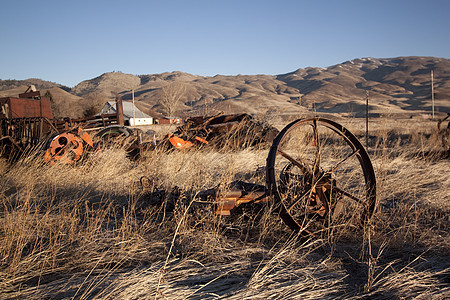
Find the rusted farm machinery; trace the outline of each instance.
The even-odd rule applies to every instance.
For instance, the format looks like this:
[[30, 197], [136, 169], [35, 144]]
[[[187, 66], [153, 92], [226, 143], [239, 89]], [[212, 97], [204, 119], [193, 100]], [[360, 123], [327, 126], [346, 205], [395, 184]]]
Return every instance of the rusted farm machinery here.
[[[230, 215], [233, 209], [244, 204], [252, 204], [264, 202], [270, 202], [275, 204], [281, 218], [291, 229], [303, 235], [307, 235], [323, 230], [324, 228], [350, 222], [355, 225], [362, 225], [370, 219], [375, 209], [376, 201], [376, 179], [372, 164], [365, 149], [354, 135], [340, 124], [327, 119], [317, 117], [297, 120], [287, 125], [274, 139], [266, 161], [266, 180], [265, 185], [247, 183], [239, 181], [234, 183], [226, 192], [220, 192], [219, 188], [204, 191], [197, 195], [204, 202], [212, 203], [216, 206], [215, 213], [221, 215]], [[147, 199], [155, 203], [162, 202], [164, 191], [157, 191], [146, 194]]]
[[255, 120], [253, 117], [247, 114], [231, 114], [225, 115], [222, 113], [211, 117], [191, 117], [186, 119], [183, 125], [179, 126], [175, 132], [169, 136], [169, 141], [172, 146], [179, 149], [190, 148], [196, 144], [205, 145], [209, 145], [218, 149], [237, 149], [272, 142], [275, 137], [278, 133], [277, 129], [268, 125], [267, 123]]
[[[266, 162], [266, 180], [265, 185], [237, 182], [224, 193], [215, 188], [204, 192], [199, 195], [211, 199], [216, 208], [216, 214], [229, 215], [233, 209], [244, 204], [262, 203], [267, 202], [275, 203], [281, 218], [291, 229], [305, 235], [319, 231], [327, 227], [349, 222], [360, 224], [367, 222], [373, 214], [376, 203], [376, 181], [374, 171], [367, 152], [355, 136], [341, 125], [333, 121], [319, 117], [297, 120], [289, 124], [279, 133], [274, 128], [257, 122], [245, 114], [211, 116], [190, 118], [167, 139], [174, 148], [188, 148], [194, 145], [195, 141], [201, 144], [210, 144], [220, 148], [252, 145], [273, 140]], [[73, 163], [81, 159], [86, 149], [97, 150], [100, 144], [94, 144], [87, 130], [95, 129], [97, 137], [106, 142], [112, 138], [132, 136], [134, 131], [123, 126], [123, 114], [120, 97], [117, 101], [117, 114], [96, 116], [91, 118], [69, 119], [54, 121], [49, 99], [41, 96], [39, 92], [28, 91], [17, 98], [0, 98], [3, 113], [0, 117], [0, 140], [4, 152], [23, 152], [28, 146], [35, 146], [46, 140], [44, 159], [52, 164], [59, 161]], [[162, 199], [160, 191], [152, 192], [147, 195], [151, 199], [156, 196]], [[138, 136], [134, 144], [135, 150], [142, 146]]]
[[[0, 114], [0, 154], [13, 160], [21, 155], [28, 149], [35, 147], [41, 147], [44, 152], [44, 160], [52, 164], [57, 162], [74, 163], [80, 160], [87, 151], [98, 150], [100, 143], [94, 144], [91, 135], [95, 135], [101, 142], [120, 136], [127, 137], [136, 133], [134, 131], [124, 126], [123, 113], [121, 99], [117, 97], [117, 114], [104, 114], [90, 117], [75, 119], [66, 118], [59, 120], [54, 120], [49, 97], [41, 96], [40, 92], [29, 88], [26, 92], [16, 97], [8, 97], [0, 98], [1, 109]], [[135, 151], [140, 146], [138, 134], [129, 146], [129, 152]]]
[[367, 152], [355, 136], [341, 125], [331, 120], [320, 118], [293, 121], [283, 129], [274, 141], [268, 155], [266, 169], [266, 184], [268, 193], [276, 203], [280, 203], [280, 215], [284, 222], [293, 230], [308, 233], [318, 231], [322, 225], [330, 226], [339, 224], [352, 218], [356, 223], [367, 222], [373, 214], [376, 203], [376, 180], [374, 170]]
[[[195, 117], [187, 118], [184, 124], [178, 127], [174, 133], [159, 141], [141, 143], [141, 131], [124, 126], [124, 117], [121, 97], [116, 97], [116, 113], [76, 119], [65, 118], [60, 120], [53, 119], [50, 100], [33, 89], [22, 94], [18, 98], [12, 97], [0, 98], [2, 110], [0, 117], [0, 154], [12, 158], [20, 156], [25, 150], [43, 143], [44, 157], [45, 161], [53, 164], [57, 162], [74, 163], [80, 160], [86, 152], [96, 151], [103, 145], [112, 141], [119, 142], [118, 137], [129, 137], [127, 141], [127, 151], [131, 157], [137, 157], [143, 148], [150, 148], [156, 144], [161, 144], [179, 149], [186, 149], [196, 144], [207, 145], [218, 148], [235, 148], [245, 147], [265, 142], [271, 142], [279, 131], [262, 122], [257, 122], [248, 114], [219, 115], [208, 117]], [[99, 139], [100, 143], [94, 144], [91, 134]]]

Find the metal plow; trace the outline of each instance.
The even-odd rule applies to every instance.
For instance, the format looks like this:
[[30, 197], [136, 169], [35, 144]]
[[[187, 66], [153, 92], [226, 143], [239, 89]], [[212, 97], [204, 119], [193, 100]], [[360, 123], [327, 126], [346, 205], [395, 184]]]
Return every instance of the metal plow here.
[[[359, 226], [369, 221], [374, 211], [376, 203], [376, 180], [372, 164], [365, 149], [354, 135], [340, 124], [327, 119], [317, 117], [297, 120], [287, 125], [274, 139], [266, 161], [266, 180], [265, 185], [254, 184], [242, 182], [233, 182], [226, 193], [220, 192], [217, 188], [195, 194], [206, 202], [214, 204], [216, 215], [230, 215], [235, 208], [244, 204], [273, 203], [284, 223], [291, 229], [303, 235], [308, 235], [319, 232], [328, 227], [346, 223], [350, 223]], [[162, 203], [164, 191], [146, 194], [151, 203]]]

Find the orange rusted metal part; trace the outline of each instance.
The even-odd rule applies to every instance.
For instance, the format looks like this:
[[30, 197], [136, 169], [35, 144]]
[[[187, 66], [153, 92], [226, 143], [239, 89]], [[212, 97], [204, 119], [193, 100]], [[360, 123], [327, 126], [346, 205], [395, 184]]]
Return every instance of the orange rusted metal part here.
[[219, 195], [216, 199], [217, 208], [215, 214], [227, 216], [231, 214], [231, 210], [236, 207], [243, 204], [251, 202], [253, 203], [268, 202], [270, 201], [270, 197], [263, 191], [257, 191], [248, 193], [242, 190], [231, 190], [223, 195]]
[[78, 136], [89, 145], [89, 146], [94, 147], [92, 139], [88, 133], [83, 131], [81, 127], [79, 127], [78, 130]]
[[54, 137], [44, 155], [44, 160], [49, 163], [53, 165], [57, 162], [72, 164], [80, 160], [83, 154], [84, 150], [84, 143], [92, 147], [94, 146], [91, 138], [88, 133], [83, 131], [80, 127], [77, 131], [77, 134], [70, 132], [66, 132], [58, 135]]
[[237, 149], [258, 144], [272, 141], [276, 134], [278, 134], [278, 130], [265, 123], [256, 120], [248, 114], [238, 114], [224, 115], [221, 113], [211, 117], [190, 117], [185, 120], [184, 124], [178, 127], [174, 134], [183, 140], [188, 141], [200, 146], [207, 145], [220, 149], [224, 148]]
[[208, 144], [208, 141], [205, 139], [201, 138], [197, 136], [195, 136], [195, 140], [196, 140], [202, 143], [207, 144]]
[[179, 149], [185, 149], [189, 148], [193, 146], [193, 144], [192, 142], [183, 140], [183, 139], [176, 136], [170, 136], [169, 140], [172, 145], [176, 148]]

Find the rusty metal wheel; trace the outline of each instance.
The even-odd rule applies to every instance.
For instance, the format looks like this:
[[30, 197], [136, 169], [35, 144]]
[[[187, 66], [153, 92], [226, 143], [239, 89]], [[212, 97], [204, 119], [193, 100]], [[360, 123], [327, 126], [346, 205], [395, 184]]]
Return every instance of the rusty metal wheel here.
[[324, 231], [328, 229], [347, 225], [358, 226], [369, 220], [374, 211], [376, 202], [376, 180], [372, 164], [365, 149], [353, 134], [341, 125], [333, 121], [317, 117], [313, 118], [296, 120], [285, 127], [274, 140], [267, 159], [266, 172], [267, 187], [272, 198], [279, 206], [280, 217], [293, 230], [305, 235]]
[[79, 137], [72, 133], [67, 132], [58, 135], [53, 138], [49, 146], [44, 155], [44, 160], [53, 164], [57, 162], [72, 164], [79, 160], [83, 154], [83, 140]]
[[92, 140], [89, 134], [85, 132], [79, 127], [78, 130], [73, 130], [70, 132], [66, 132], [50, 137], [50, 139], [47, 143], [45, 147], [47, 148], [44, 154], [44, 161], [49, 163], [53, 165], [59, 162], [69, 164], [73, 164], [80, 160], [85, 153], [88, 148], [93, 149], [94, 145]]

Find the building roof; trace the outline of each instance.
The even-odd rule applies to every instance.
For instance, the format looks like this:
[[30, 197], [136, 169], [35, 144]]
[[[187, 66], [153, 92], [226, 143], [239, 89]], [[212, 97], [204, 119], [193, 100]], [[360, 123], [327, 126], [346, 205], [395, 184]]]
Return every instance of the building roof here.
[[182, 119], [179, 117], [172, 117], [162, 116], [164, 117], [160, 117], [160, 119]]
[[[103, 108], [100, 113], [103, 114], [107, 114], [116, 113], [116, 102], [114, 101], [108, 101]], [[128, 117], [129, 118], [133, 118], [133, 103], [129, 101], [123, 101], [123, 110], [124, 116]], [[138, 118], [153, 118], [140, 110], [134, 104], [134, 109], [135, 117]]]

